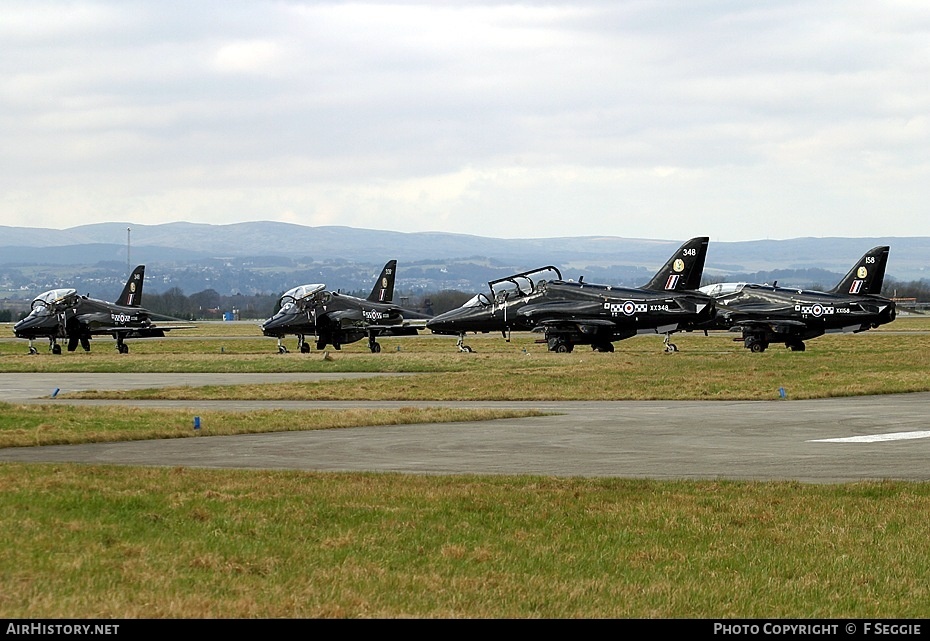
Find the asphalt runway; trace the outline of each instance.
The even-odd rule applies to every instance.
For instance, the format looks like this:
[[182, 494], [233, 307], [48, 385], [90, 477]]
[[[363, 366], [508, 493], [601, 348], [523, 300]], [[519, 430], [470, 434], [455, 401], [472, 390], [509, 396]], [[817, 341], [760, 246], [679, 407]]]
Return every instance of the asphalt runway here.
[[[835, 483], [874, 480], [926, 481], [930, 476], [930, 393], [798, 401], [787, 399], [748, 401], [402, 402], [364, 402], [142, 401], [122, 402], [139, 407], [189, 408], [192, 417], [208, 410], [293, 409], [425, 406], [533, 408], [557, 413], [552, 416], [467, 423], [385, 426], [237, 436], [210, 436], [207, 422], [194, 438], [78, 445], [0, 449], [0, 461], [31, 462], [69, 462], [124, 465], [393, 472], [428, 474], [510, 474], [667, 479], [789, 480], [814, 483]], [[68, 403], [76, 406], [114, 403], [110, 401], [69, 401], [67, 391], [189, 385], [224, 384], [323, 379], [332, 375], [307, 374], [0, 374], [0, 400], [16, 403]]]

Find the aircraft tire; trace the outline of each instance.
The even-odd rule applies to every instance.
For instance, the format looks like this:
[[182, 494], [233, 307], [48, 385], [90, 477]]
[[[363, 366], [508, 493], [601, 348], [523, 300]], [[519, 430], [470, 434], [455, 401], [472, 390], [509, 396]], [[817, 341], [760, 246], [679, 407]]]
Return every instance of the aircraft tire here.
[[30, 355], [34, 355], [38, 353], [38, 351], [34, 346], [30, 346], [29, 349], [29, 353]]
[[555, 347], [553, 351], [560, 353], [570, 353], [572, 350], [572, 345], [563, 342], [559, 342]]
[[799, 351], [803, 352], [806, 348], [805, 344], [801, 341], [796, 341], [798, 342], [788, 344], [788, 346], [791, 351]]
[[307, 343], [303, 343], [300, 348], [300, 352], [303, 353], [309, 353], [311, 350], [310, 345]]
[[[52, 348], [52, 352], [53, 354], [60, 355], [62, 352], [61, 346], [56, 344]], [[30, 348], [33, 349], [35, 348]]]
[[284, 354], [288, 353], [288, 349], [284, 345], [280, 345], [279, 347], [278, 345], [278, 350], [279, 354]]
[[371, 352], [374, 353], [380, 353], [381, 351], [381, 347], [379, 343], [375, 342], [371, 345]]
[[765, 344], [759, 341], [753, 341], [749, 346], [750, 351], [754, 353], [762, 353], [765, 349]]
[[677, 345], [673, 343], [668, 343], [665, 348], [666, 353], [671, 353], [679, 351], [678, 350]]

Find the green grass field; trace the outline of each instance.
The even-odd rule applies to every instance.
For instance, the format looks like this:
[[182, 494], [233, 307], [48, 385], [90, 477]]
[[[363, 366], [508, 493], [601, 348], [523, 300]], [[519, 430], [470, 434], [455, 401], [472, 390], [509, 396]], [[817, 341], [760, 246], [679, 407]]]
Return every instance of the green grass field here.
[[[0, 464], [0, 616], [11, 618], [295, 618], [924, 618], [930, 574], [927, 545], [930, 484], [883, 482], [830, 485], [746, 482], [668, 482], [617, 479], [404, 475]], [[926, 358], [930, 320], [902, 318], [875, 332], [813, 339], [804, 353], [775, 349], [753, 355], [725, 335], [678, 335], [679, 353], [664, 354], [661, 337], [639, 337], [617, 343], [615, 353], [550, 354], [529, 335], [469, 337], [477, 353], [458, 353], [451, 337], [384, 339], [382, 354], [369, 354], [363, 341], [336, 353], [276, 354], [275, 340], [251, 336], [248, 324], [217, 324], [185, 339], [132, 341], [130, 355], [117, 355], [110, 340], [94, 340], [92, 353], [26, 355], [24, 341], [0, 340], [0, 372], [59, 371], [382, 371], [411, 373], [399, 384], [370, 379], [348, 382], [135, 392], [132, 397], [213, 398], [404, 398], [424, 401], [423, 408], [372, 413], [317, 412], [223, 415], [221, 422], [240, 432], [300, 424], [308, 429], [437, 419], [427, 401], [450, 398], [513, 399], [631, 398], [776, 399], [779, 386], [788, 389], [789, 399], [930, 390]], [[0, 405], [0, 435], [5, 445], [190, 435], [189, 413], [75, 407]], [[472, 414], [450, 420], [491, 418]]]

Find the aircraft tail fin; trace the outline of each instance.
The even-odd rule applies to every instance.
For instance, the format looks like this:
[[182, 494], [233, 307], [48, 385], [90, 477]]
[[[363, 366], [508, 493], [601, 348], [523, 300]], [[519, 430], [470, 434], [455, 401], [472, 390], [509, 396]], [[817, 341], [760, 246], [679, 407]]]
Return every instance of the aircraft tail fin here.
[[888, 256], [890, 250], [890, 246], [877, 246], [865, 253], [850, 270], [846, 275], [829, 293], [833, 294], [880, 295], [883, 283]]
[[396, 269], [396, 260], [392, 259], [386, 263], [367, 300], [371, 302], [391, 302], [393, 298]]
[[704, 267], [709, 237], [695, 237], [684, 243], [669, 259], [665, 264], [643, 288], [658, 291], [669, 290], [673, 291], [694, 290], [700, 288]]
[[137, 307], [141, 306], [142, 293], [143, 287], [145, 265], [139, 265], [134, 269], [126, 283], [116, 303], [122, 306]]

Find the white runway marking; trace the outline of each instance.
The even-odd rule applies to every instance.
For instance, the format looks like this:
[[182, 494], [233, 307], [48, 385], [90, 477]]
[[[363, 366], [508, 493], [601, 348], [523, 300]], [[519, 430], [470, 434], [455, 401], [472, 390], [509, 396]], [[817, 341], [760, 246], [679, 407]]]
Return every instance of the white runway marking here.
[[833, 442], [837, 443], [868, 442], [875, 442], [888, 441], [917, 439], [930, 437], [930, 431], [914, 431], [912, 432], [903, 432], [861, 436], [840, 438], [820, 439], [811, 440], [807, 442]]

